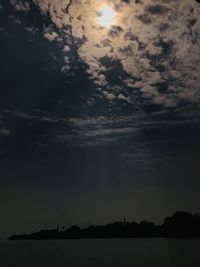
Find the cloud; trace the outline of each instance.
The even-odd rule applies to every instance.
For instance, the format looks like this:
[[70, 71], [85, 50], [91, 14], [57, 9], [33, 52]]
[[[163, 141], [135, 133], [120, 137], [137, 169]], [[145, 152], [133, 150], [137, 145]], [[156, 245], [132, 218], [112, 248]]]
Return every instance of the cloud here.
[[147, 6], [145, 10], [146, 10], [146, 12], [151, 14], [154, 15], [162, 15], [168, 12], [168, 8], [165, 6], [161, 4], [154, 4], [156, 5], [151, 5]]
[[48, 32], [44, 34], [44, 37], [51, 42], [57, 39], [58, 38], [58, 34], [55, 32]]
[[0, 113], [0, 136], [3, 135], [3, 136], [7, 136], [11, 135], [11, 130], [6, 126], [2, 116]]
[[5, 129], [0, 129], [0, 134], [5, 136], [9, 136], [11, 133], [10, 129], [4, 128]]
[[7, 114], [20, 119], [30, 120], [34, 119], [34, 115], [33, 117], [31, 114], [23, 112], [24, 111], [13, 111], [5, 109], [4, 110], [3, 108], [2, 113]]
[[[63, 45], [63, 54], [68, 52], [76, 47], [80, 60], [86, 64], [87, 68], [86, 72], [89, 77], [97, 86], [102, 88], [102, 95], [106, 98], [108, 102], [116, 101], [123, 98], [129, 103], [135, 104], [135, 92], [140, 93], [143, 100], [149, 103], [169, 107], [175, 107], [181, 103], [200, 102], [200, 79], [199, 75], [200, 59], [200, 6], [196, 1], [186, 0], [169, 1], [163, 0], [130, 1], [110, 0], [104, 0], [100, 2], [95, 0], [78, 0], [74, 1], [66, 0], [61, 1], [57, 0], [33, 0], [35, 4], [39, 6], [42, 15], [49, 16], [55, 28], [46, 28], [44, 36], [50, 41], [62, 41]], [[108, 29], [104, 28], [99, 25], [99, 12], [101, 5], [109, 4], [117, 13], [115, 24]], [[68, 73], [70, 69], [70, 61], [66, 55], [62, 55], [65, 63], [61, 71]], [[21, 6], [21, 10], [28, 8], [28, 5], [19, 1], [11, 0], [14, 6]], [[120, 82], [121, 88], [120, 97], [117, 97], [116, 87]], [[111, 85], [110, 80], [111, 75], [115, 77]], [[114, 63], [108, 66], [107, 61]]]
[[63, 50], [63, 52], [67, 52], [66, 53], [70, 51], [70, 47], [68, 45], [64, 45]]
[[10, 0], [10, 2], [16, 10], [17, 11], [29, 11], [30, 9], [30, 5], [28, 1], [12, 0]]

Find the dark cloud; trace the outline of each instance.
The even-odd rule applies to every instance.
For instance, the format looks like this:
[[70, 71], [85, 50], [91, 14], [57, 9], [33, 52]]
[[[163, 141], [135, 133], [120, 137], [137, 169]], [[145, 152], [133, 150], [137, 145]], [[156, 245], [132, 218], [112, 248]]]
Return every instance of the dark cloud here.
[[148, 16], [148, 14], [143, 14], [139, 16], [138, 17], [138, 18], [141, 22], [145, 24], [149, 24], [153, 22], [152, 21], [151, 17]]
[[165, 8], [167, 7], [159, 4], [155, 5], [149, 5], [149, 6], [145, 8], [145, 11], [153, 15], [163, 15], [167, 13], [168, 12], [168, 8]]

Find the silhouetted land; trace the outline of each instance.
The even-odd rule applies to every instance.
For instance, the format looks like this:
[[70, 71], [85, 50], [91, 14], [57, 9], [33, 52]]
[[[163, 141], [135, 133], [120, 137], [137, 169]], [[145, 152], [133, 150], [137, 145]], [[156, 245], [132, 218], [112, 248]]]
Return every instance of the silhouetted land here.
[[45, 230], [38, 231], [31, 234], [25, 234], [13, 235], [8, 239], [13, 240], [33, 240], [56, 239], [70, 239], [93, 238], [123, 238], [146, 237], [180, 237], [178, 238], [187, 237], [200, 237], [200, 214], [192, 214], [182, 211], [178, 211], [170, 217], [166, 217], [162, 225], [155, 225], [153, 222], [143, 221], [139, 223], [133, 222], [115, 222], [110, 224], [94, 226], [94, 225], [84, 229], [80, 229], [79, 227], [75, 225], [65, 230], [59, 231], [59, 229]]

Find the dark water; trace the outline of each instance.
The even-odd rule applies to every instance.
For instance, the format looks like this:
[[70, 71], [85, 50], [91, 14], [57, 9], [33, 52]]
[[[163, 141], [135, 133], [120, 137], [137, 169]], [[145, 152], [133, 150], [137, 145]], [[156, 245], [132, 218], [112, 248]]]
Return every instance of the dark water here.
[[52, 241], [17, 241], [13, 242], [5, 241], [0, 242], [0, 267], [73, 267], [180, 267], [200, 267], [200, 239], [148, 239], [115, 239], [111, 240], [107, 239], [105, 240], [74, 240]]

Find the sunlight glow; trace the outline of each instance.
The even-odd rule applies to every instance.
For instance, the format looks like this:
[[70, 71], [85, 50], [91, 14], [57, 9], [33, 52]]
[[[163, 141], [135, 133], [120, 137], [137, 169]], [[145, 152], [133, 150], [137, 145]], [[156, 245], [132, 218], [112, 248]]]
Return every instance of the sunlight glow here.
[[115, 17], [116, 17], [116, 13], [112, 8], [108, 6], [105, 6], [100, 9], [100, 17], [99, 22], [102, 27], [108, 28], [112, 24]]

